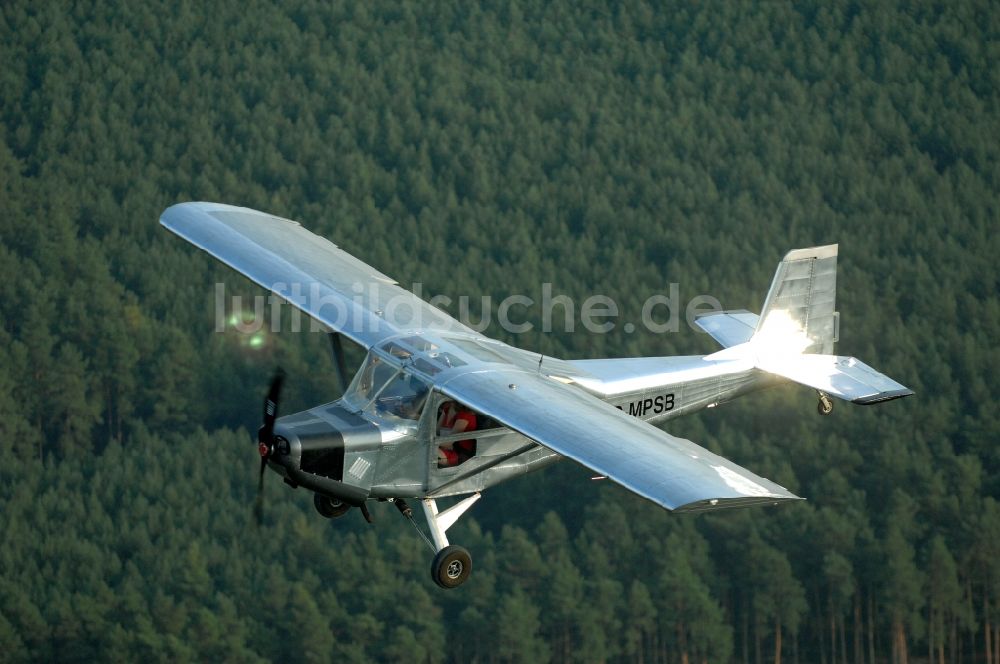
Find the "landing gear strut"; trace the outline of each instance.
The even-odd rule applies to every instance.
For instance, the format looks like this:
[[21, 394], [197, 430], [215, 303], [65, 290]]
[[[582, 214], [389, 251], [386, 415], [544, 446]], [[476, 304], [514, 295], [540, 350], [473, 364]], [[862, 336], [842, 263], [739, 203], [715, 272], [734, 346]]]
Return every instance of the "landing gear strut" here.
[[818, 392], [819, 398], [817, 409], [820, 415], [829, 415], [833, 410], [833, 403], [829, 396], [822, 392]]
[[[465, 582], [471, 574], [472, 566], [470, 553], [464, 548], [457, 545], [450, 545], [445, 532], [482, 496], [477, 492], [439, 513], [436, 502], [433, 498], [424, 498], [421, 502], [433, 543], [420, 533], [436, 553], [431, 566], [431, 576], [436, 584], [444, 589], [454, 588]], [[400, 500], [397, 506], [404, 515], [412, 520], [412, 511]]]

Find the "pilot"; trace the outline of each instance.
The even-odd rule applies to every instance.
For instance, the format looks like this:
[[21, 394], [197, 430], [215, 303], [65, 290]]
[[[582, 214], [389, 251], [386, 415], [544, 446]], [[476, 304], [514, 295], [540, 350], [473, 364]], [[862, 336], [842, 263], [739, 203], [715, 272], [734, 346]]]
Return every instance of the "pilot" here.
[[427, 385], [414, 376], [411, 375], [404, 379], [406, 395], [401, 398], [399, 404], [395, 410], [395, 414], [407, 420], [418, 420], [421, 411], [428, 394], [428, 389]]
[[[474, 431], [477, 427], [477, 418], [474, 412], [452, 400], [442, 403], [439, 411], [438, 426], [438, 436], [447, 436], [468, 431]], [[476, 441], [472, 439], [466, 439], [440, 445], [438, 449], [438, 467], [449, 467], [458, 465], [475, 455], [476, 447]]]

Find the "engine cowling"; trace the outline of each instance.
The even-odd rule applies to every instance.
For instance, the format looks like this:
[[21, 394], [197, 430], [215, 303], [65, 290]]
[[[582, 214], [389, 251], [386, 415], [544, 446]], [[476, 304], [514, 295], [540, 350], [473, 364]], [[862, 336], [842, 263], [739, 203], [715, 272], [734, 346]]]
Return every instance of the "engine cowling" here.
[[[276, 441], [274, 452], [268, 459], [269, 465], [290, 483], [354, 505], [362, 504], [369, 494], [382, 438], [378, 427], [373, 423], [343, 408], [338, 401], [280, 418], [275, 423], [274, 433]], [[353, 462], [352, 469], [360, 458], [360, 467], [365, 468], [365, 473], [349, 472], [345, 479], [345, 461], [349, 456]]]

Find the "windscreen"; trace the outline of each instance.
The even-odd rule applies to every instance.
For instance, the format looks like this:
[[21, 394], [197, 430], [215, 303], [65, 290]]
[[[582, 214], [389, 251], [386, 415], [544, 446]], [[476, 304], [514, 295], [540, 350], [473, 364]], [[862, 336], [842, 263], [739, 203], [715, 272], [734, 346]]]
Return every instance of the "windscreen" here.
[[353, 407], [380, 419], [408, 421], [416, 421], [419, 417], [429, 392], [429, 386], [422, 380], [410, 372], [391, 364], [375, 354], [370, 354], [344, 396], [344, 400]]

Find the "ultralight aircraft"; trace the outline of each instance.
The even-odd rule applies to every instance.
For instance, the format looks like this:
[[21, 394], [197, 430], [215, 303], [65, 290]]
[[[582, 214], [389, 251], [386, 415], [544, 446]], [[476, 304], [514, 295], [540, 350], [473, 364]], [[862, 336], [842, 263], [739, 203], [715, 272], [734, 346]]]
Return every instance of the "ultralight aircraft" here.
[[[820, 414], [830, 414], [833, 397], [859, 404], [873, 404], [913, 394], [910, 390], [855, 358], [832, 355], [840, 329], [835, 300], [838, 245], [791, 250], [779, 263], [760, 316], [745, 310], [713, 312], [695, 321], [724, 348], [707, 356], [566, 360], [540, 355], [485, 337], [401, 287], [394, 280], [293, 221], [245, 208], [206, 202], [174, 204], [161, 215], [161, 225], [297, 307], [327, 327], [344, 392], [338, 400], [278, 418], [281, 373], [271, 382], [257, 439], [261, 459], [258, 498], [268, 466], [291, 487], [311, 490], [318, 513], [336, 519], [356, 506], [370, 522], [367, 501], [392, 501], [406, 517], [413, 517], [406, 499], [419, 500], [430, 534], [433, 580], [444, 589], [461, 585], [472, 571], [469, 552], [447, 540], [447, 530], [479, 499], [484, 489], [567, 457], [674, 513], [776, 504], [799, 499], [783, 487], [697, 445], [653, 426], [679, 416], [718, 405], [752, 391], [793, 380], [818, 392]], [[362, 346], [368, 354], [351, 382], [346, 385], [342, 336]], [[445, 509], [437, 509], [440, 498], [466, 496]]]

